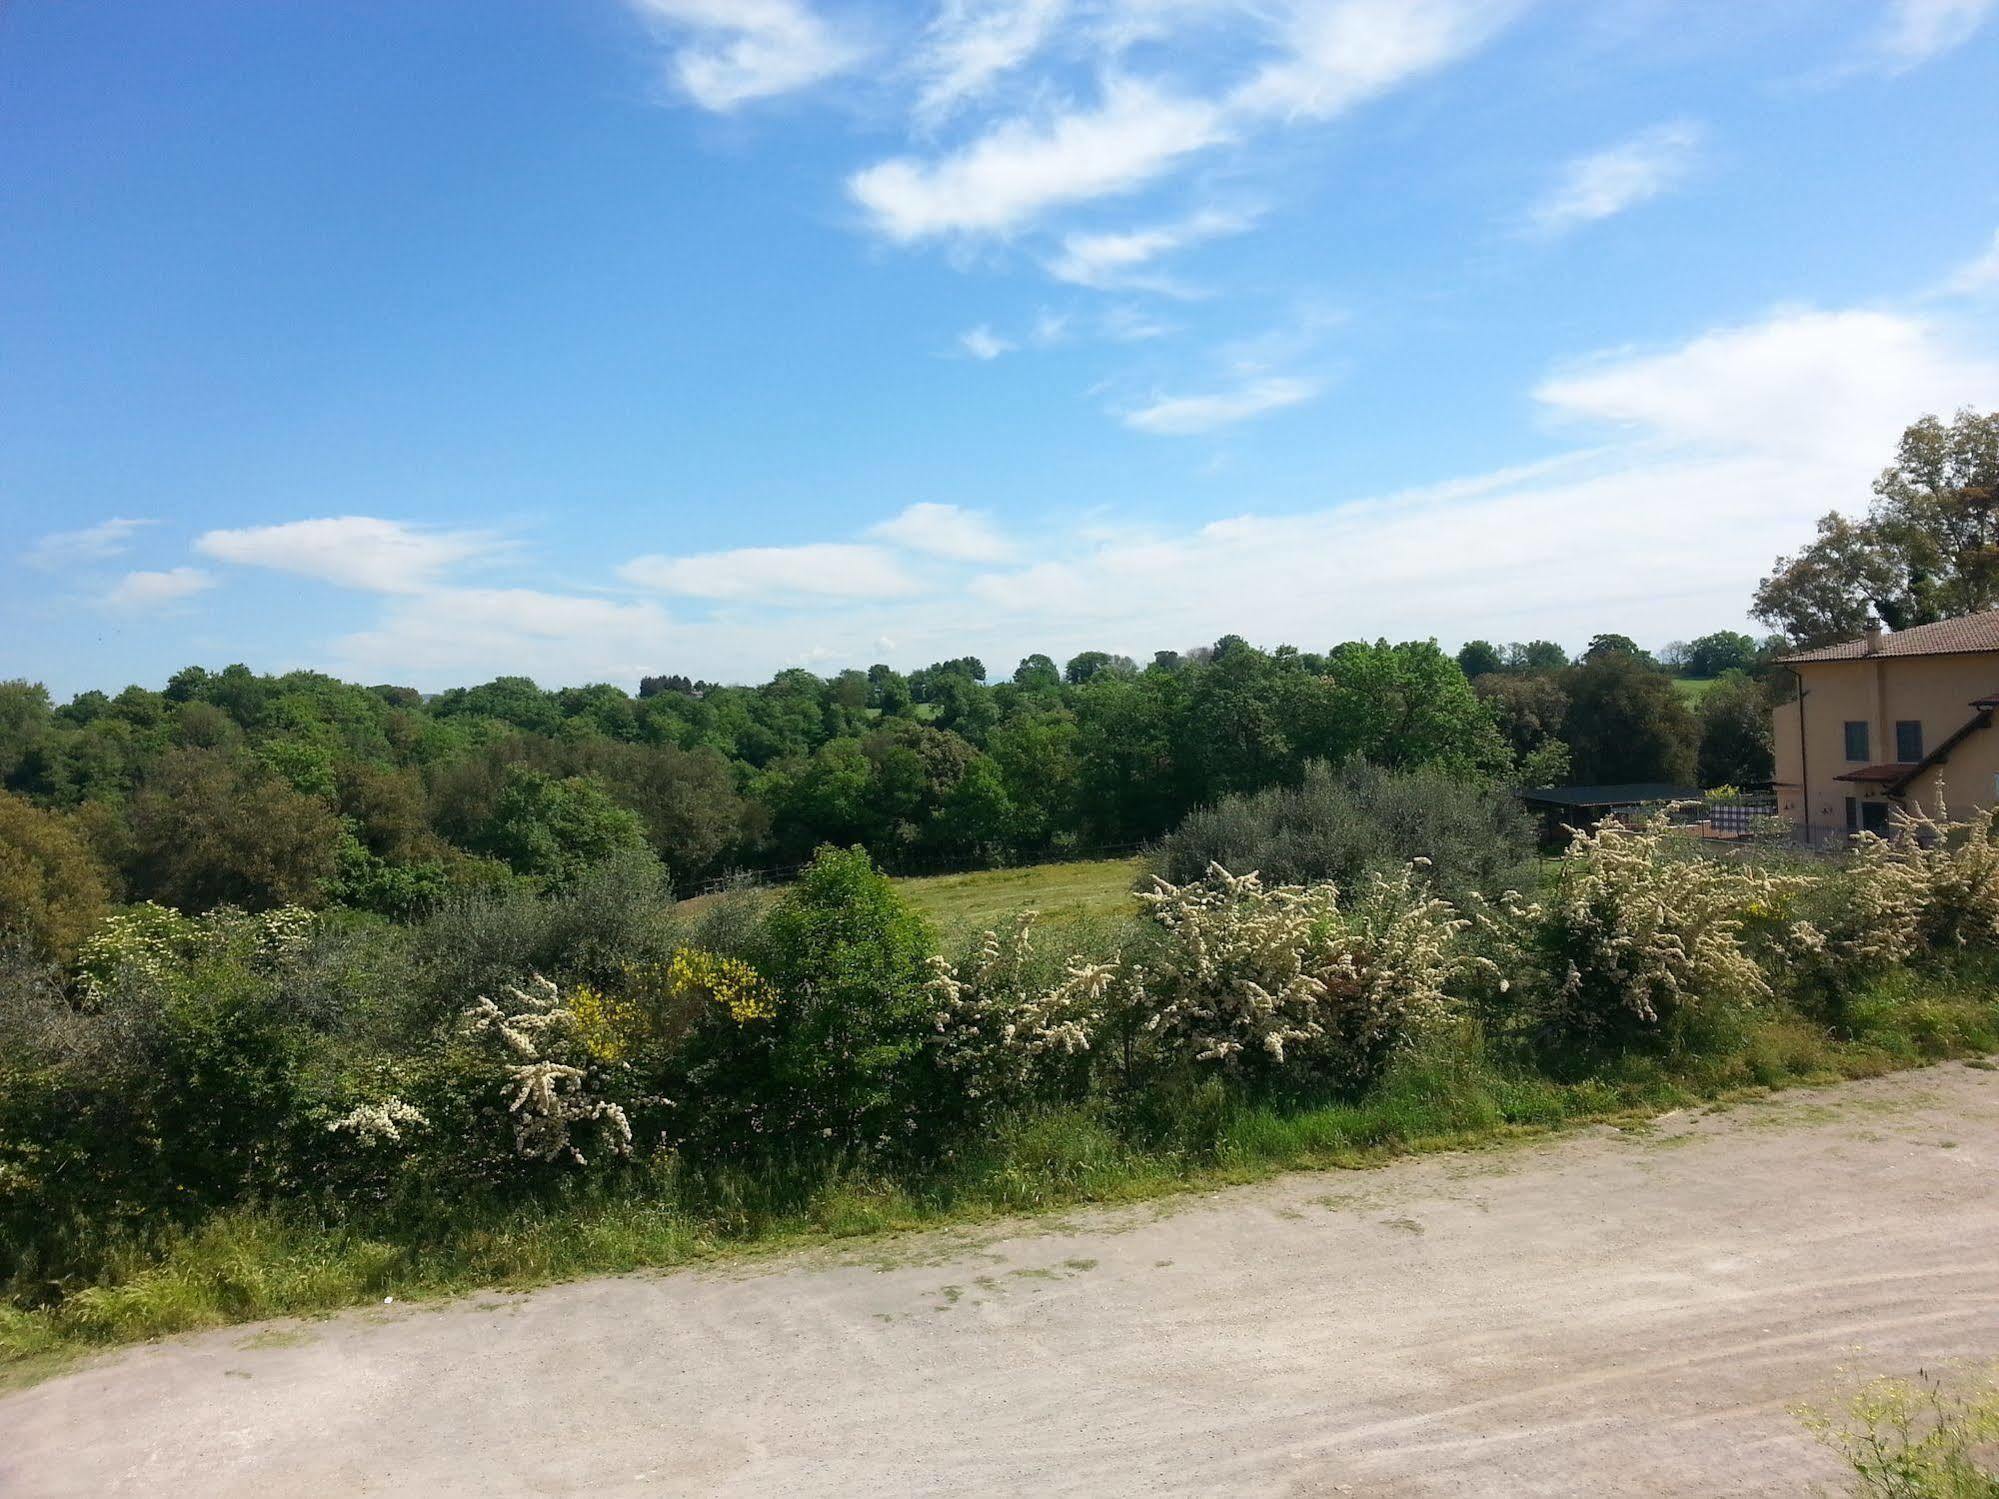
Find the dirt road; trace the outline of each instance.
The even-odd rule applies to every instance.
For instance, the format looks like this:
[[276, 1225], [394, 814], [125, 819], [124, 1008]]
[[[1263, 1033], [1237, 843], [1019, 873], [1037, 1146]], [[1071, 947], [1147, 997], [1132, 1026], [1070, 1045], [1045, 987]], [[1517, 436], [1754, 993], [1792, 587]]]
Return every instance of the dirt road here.
[[204, 1336], [142, 1349], [0, 1401], [0, 1494], [104, 1496], [822, 1494], [1795, 1494], [1839, 1476], [1785, 1409], [1826, 1394], [1840, 1367], [1902, 1372], [1955, 1357], [1999, 1357], [1999, 1073], [1956, 1065], [1615, 1131], [1354, 1173], [1301, 1176], [1170, 1205], [1016, 1228], [993, 1240], [937, 1235], [752, 1270], [625, 1278]]

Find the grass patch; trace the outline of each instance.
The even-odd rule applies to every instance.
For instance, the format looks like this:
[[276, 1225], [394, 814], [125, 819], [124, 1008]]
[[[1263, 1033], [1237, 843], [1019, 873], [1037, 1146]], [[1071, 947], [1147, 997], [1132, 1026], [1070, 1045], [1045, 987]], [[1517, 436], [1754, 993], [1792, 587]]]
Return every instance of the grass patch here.
[[1061, 924], [1096, 918], [1131, 916], [1139, 908], [1131, 893], [1134, 884], [1147, 869], [1144, 858], [1063, 862], [959, 874], [897, 880], [898, 891], [942, 931], [960, 933], [996, 925], [1015, 913], [1029, 908], [1040, 912], [1043, 924]]
[[1497, 1144], [1583, 1123], [1618, 1122], [1775, 1088], [1876, 1075], [1902, 1066], [1999, 1050], [1999, 1001], [1985, 984], [1902, 973], [1854, 1006], [1854, 1034], [1840, 1040], [1800, 1020], [1777, 1015], [1745, 1028], [1728, 1050], [1699, 1056], [1629, 1056], [1585, 1076], [1559, 1080], [1486, 1057], [1471, 1026], [1404, 1059], [1369, 1096], [1349, 1103], [1252, 1101], [1216, 1087], [1198, 1089], [1148, 1128], [1094, 1106], [1018, 1115], [958, 1159], [920, 1179], [895, 1180], [826, 1163], [695, 1172], [668, 1165], [616, 1184], [596, 1183], [552, 1201], [509, 1204], [439, 1203], [425, 1222], [325, 1224], [279, 1207], [235, 1210], [117, 1251], [103, 1280], [43, 1312], [0, 1306], [0, 1382], [38, 1379], [89, 1349], [231, 1323], [328, 1311], [392, 1297], [399, 1303], [490, 1287], [517, 1288], [579, 1276], [681, 1266], [1098, 1204], [1131, 1202], [1265, 1178], [1287, 1170], [1364, 1167], [1407, 1153]]

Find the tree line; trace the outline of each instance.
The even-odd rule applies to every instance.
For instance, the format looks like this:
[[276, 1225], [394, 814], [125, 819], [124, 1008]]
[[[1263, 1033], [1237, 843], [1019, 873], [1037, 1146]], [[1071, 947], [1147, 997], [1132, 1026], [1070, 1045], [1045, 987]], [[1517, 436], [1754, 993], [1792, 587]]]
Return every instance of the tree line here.
[[1453, 658], [1432, 642], [1350, 642], [1328, 652], [1256, 648], [1239, 636], [1146, 662], [1090, 650], [1061, 663], [1036, 653], [998, 682], [969, 655], [904, 674], [884, 665], [823, 677], [790, 669], [757, 686], [720, 685], [672, 675], [645, 678], [637, 695], [607, 684], [550, 690], [517, 676], [426, 696], [406, 687], [358, 685], [313, 672], [183, 669], [160, 690], [86, 691], [59, 705], [31, 682], [0, 683], [0, 783], [69, 858], [95, 865], [109, 894], [188, 909], [326, 902], [407, 915], [452, 889], [517, 879], [558, 891], [614, 853], [650, 849], [681, 888], [727, 870], [796, 863], [821, 844], [862, 845], [890, 870], [1024, 861], [1154, 840], [1220, 797], [1296, 783], [1313, 761], [1429, 769], [1494, 785], [1590, 780], [1755, 780], [1767, 775], [1766, 719], [1748, 675], [1693, 710], [1664, 667], [1623, 637], [1603, 635], [1575, 662], [1546, 641], [1499, 651], [1476, 642]]

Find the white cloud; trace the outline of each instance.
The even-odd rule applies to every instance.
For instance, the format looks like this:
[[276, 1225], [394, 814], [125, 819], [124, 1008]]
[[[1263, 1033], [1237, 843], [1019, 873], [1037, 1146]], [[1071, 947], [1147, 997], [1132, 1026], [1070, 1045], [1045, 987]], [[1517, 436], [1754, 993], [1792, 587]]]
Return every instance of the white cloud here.
[[1970, 295], [1999, 289], [1999, 232], [1995, 232], [1989, 247], [1982, 255], [1960, 267], [1945, 282], [1945, 290], [1951, 294]]
[[951, 560], [988, 563], [1006, 560], [1013, 555], [1014, 546], [998, 533], [987, 516], [950, 504], [923, 502], [912, 504], [895, 517], [872, 528], [869, 535], [915, 552]]
[[37, 567], [50, 568], [95, 563], [130, 551], [134, 534], [141, 528], [154, 524], [153, 520], [113, 517], [88, 527], [46, 535], [38, 540], [26, 553], [26, 560]]
[[1611, 147], [1570, 161], [1548, 192], [1529, 212], [1530, 225], [1540, 234], [1555, 235], [1617, 214], [1677, 187], [1694, 169], [1704, 137], [1704, 130], [1692, 121], [1676, 121], [1653, 127]]
[[958, 341], [961, 348], [974, 359], [988, 361], [995, 359], [1017, 347], [1014, 343], [994, 333], [990, 326], [982, 324], [960, 334]]
[[430, 528], [375, 517], [347, 516], [320, 518], [256, 527], [206, 532], [195, 541], [196, 551], [218, 560], [299, 574], [348, 588], [387, 593], [419, 592], [433, 585], [447, 569], [497, 552], [501, 544], [487, 533]]
[[1275, 410], [1303, 403], [1317, 395], [1320, 386], [1314, 381], [1296, 377], [1274, 376], [1250, 380], [1234, 389], [1198, 395], [1161, 397], [1122, 416], [1125, 426], [1155, 435], [1191, 435], [1238, 423]]
[[1327, 120], [1416, 77], [1455, 62], [1480, 47], [1521, 9], [1520, 0], [1305, 0], [1292, 0], [1281, 8], [1279, 31], [1285, 54], [1264, 67], [1232, 97], [1233, 107], [1242, 114]]
[[679, 87], [697, 104], [712, 111], [727, 112], [749, 102], [803, 89], [844, 71], [860, 60], [864, 50], [834, 29], [802, 0], [628, 0], [634, 11], [679, 42], [671, 63]]
[[154, 609], [177, 602], [214, 586], [216, 580], [211, 574], [196, 568], [184, 566], [162, 571], [131, 571], [104, 596], [102, 602], [110, 607], [133, 610]]
[[1715, 451], [1739, 451], [1784, 456], [1799, 463], [1867, 476], [1888, 461], [1901, 429], [1924, 413], [1947, 413], [1968, 402], [1999, 396], [1999, 363], [1958, 350], [1934, 326], [1914, 317], [1872, 310], [1780, 312], [1756, 324], [1714, 330], [1664, 353], [1615, 356], [1572, 368], [1543, 382], [1534, 394], [1560, 415], [1621, 426], [1661, 441]]
[[636, 558], [617, 569], [627, 583], [661, 592], [709, 600], [781, 602], [799, 599], [876, 599], [906, 596], [918, 591], [918, 586], [890, 553], [876, 546], [850, 543], [820, 543], [780, 547], [755, 547], [676, 557], [652, 555]]
[[926, 34], [915, 67], [927, 79], [917, 102], [918, 117], [934, 124], [964, 104], [986, 94], [998, 78], [1022, 65], [1037, 53], [1056, 30], [1068, 11], [1068, 0], [947, 0]]
[[1893, 71], [1905, 70], [1964, 44], [1993, 13], [1999, 0], [1890, 0], [1887, 17], [1877, 39], [1877, 50], [1883, 64]]
[[1175, 96], [1149, 83], [1116, 78], [1106, 84], [1102, 101], [1095, 109], [1059, 111], [1044, 119], [1017, 118], [1004, 122], [961, 150], [927, 161], [912, 157], [891, 158], [852, 175], [847, 187], [880, 232], [901, 243], [960, 234], [1008, 234], [1032, 223], [1054, 208], [1135, 190], [1160, 177], [1179, 161], [1227, 137], [1218, 109], [1207, 102]]
[[527, 674], [551, 685], [606, 680], [633, 682], [642, 674], [660, 671], [675, 661], [676, 634], [663, 610], [651, 601], [628, 602], [515, 588], [442, 588], [391, 599], [376, 626], [335, 640], [331, 651], [341, 672], [362, 678], [432, 686], [480, 679], [500, 673]]
[[1135, 230], [1101, 233], [1072, 233], [1064, 237], [1060, 254], [1046, 264], [1049, 272], [1059, 280], [1097, 289], [1130, 289], [1177, 292], [1178, 285], [1145, 269], [1165, 255], [1212, 238], [1244, 232], [1254, 224], [1254, 217], [1209, 210], [1179, 221]]

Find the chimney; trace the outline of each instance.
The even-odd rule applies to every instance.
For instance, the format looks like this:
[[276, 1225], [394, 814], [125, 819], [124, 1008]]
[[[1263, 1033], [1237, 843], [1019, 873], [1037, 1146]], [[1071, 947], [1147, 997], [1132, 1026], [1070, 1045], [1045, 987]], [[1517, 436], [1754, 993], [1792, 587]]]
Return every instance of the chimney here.
[[1864, 632], [1865, 648], [1864, 654], [1870, 656], [1879, 654], [1884, 637], [1883, 627], [1878, 621], [1870, 619]]

